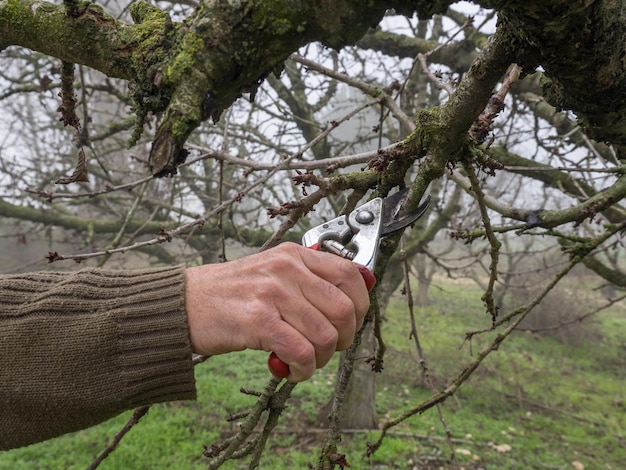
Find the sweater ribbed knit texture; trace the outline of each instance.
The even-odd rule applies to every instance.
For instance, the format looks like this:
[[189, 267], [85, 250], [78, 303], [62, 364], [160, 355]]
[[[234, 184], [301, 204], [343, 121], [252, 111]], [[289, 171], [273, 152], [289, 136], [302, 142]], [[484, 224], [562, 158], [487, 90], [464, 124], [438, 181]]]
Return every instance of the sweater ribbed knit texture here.
[[196, 398], [184, 296], [184, 269], [179, 267], [117, 271], [89, 269], [71, 273], [41, 272], [16, 275], [0, 276], [0, 450], [15, 448], [88, 427], [135, 407], [158, 402]]

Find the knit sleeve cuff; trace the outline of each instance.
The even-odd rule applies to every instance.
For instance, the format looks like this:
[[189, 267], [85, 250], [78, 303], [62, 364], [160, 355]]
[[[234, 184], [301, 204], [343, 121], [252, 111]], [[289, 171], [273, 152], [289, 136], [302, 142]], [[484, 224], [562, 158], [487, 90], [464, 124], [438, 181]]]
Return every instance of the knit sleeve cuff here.
[[120, 372], [129, 406], [137, 406], [153, 403], [176, 400], [195, 399], [196, 395], [191, 351], [184, 296], [185, 281], [184, 268], [176, 267], [153, 270], [126, 271], [122, 274], [117, 273], [114, 277], [117, 282], [121, 277], [125, 297], [116, 299], [119, 315], [116, 316], [119, 334], [118, 344]]
[[8, 449], [25, 445], [93, 425], [134, 407], [165, 401], [194, 399], [196, 395], [190, 343], [185, 306], [185, 271], [183, 266], [140, 270], [109, 270], [87, 269], [71, 273], [43, 272], [0, 277], [0, 324], [2, 331], [0, 348], [0, 449]]

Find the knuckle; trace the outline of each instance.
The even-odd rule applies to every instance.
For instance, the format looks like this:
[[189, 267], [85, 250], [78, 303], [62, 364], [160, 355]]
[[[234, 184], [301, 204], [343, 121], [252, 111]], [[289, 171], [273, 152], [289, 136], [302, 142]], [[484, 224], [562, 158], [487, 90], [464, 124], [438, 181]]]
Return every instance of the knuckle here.
[[340, 277], [346, 279], [358, 278], [360, 274], [357, 266], [353, 262], [337, 257], [337, 264], [336, 269]]
[[336, 329], [331, 327], [328, 327], [318, 334], [315, 343], [318, 349], [322, 351], [330, 351], [334, 352], [336, 349], [337, 343], [339, 339], [339, 335]]
[[283, 243], [277, 247], [270, 253], [268, 253], [264, 267], [271, 275], [285, 275], [285, 273], [294, 273], [301, 269], [301, 263], [298, 262], [299, 258], [296, 253], [301, 247], [293, 243]]
[[274, 248], [273, 251], [278, 254], [285, 256], [291, 257], [299, 252], [302, 248], [301, 246], [295, 243], [291, 242], [284, 242]]
[[334, 305], [335, 309], [333, 317], [331, 321], [335, 327], [341, 333], [348, 329], [352, 328], [357, 318], [357, 312], [354, 304], [347, 296], [341, 296], [336, 301]]
[[304, 366], [311, 365], [315, 360], [315, 350], [312, 344], [306, 342], [302, 342], [297, 345], [293, 347], [292, 352], [295, 362]]
[[350, 298], [345, 295], [340, 295], [337, 299], [335, 303], [335, 307], [338, 314], [339, 320], [343, 320], [348, 321], [354, 317], [356, 312], [356, 308], [353, 302]]
[[246, 287], [247, 291], [238, 293], [240, 295], [248, 295], [252, 297], [263, 304], [275, 306], [285, 302], [292, 294], [289, 284], [285, 282], [284, 278], [280, 276], [280, 271], [286, 269], [277, 264], [273, 266], [266, 266], [261, 269], [255, 277], [255, 281]]

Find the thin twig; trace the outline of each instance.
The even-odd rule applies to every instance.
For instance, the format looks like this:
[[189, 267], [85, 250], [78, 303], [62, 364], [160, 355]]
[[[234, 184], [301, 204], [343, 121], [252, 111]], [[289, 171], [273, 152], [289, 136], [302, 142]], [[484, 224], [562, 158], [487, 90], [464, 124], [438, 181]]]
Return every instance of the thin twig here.
[[505, 99], [513, 83], [518, 79], [522, 69], [519, 65], [513, 64], [503, 78], [501, 86], [499, 90], [491, 96], [485, 109], [477, 119], [468, 132], [477, 143], [482, 144], [490, 133], [493, 122], [497, 116], [504, 108]]
[[232, 457], [235, 452], [241, 447], [254, 430], [261, 417], [262, 413], [267, 409], [270, 400], [274, 394], [277, 386], [282, 380], [272, 377], [266, 386], [265, 390], [244, 422], [240, 427], [239, 433], [227, 440], [227, 444], [223, 450], [209, 463], [208, 467], [210, 470], [219, 468], [225, 461]]
[[[142, 200], [145, 190], [146, 186], [145, 185], [141, 188], [139, 193], [133, 202], [130, 208], [127, 212], [120, 228], [118, 232], [114, 238], [108, 246], [114, 247], [118, 246], [123, 236], [126, 231], [126, 228], [139, 206], [139, 202]], [[111, 255], [106, 255], [100, 259], [97, 266], [102, 268], [106, 262], [107, 262]]]
[[445, 91], [449, 95], [453, 95], [454, 89], [450, 84], [445, 82], [437, 77], [429, 68], [427, 60], [427, 55], [421, 53], [416, 56], [421, 66], [422, 71], [437, 88]]
[[[329, 426], [324, 443], [322, 447], [316, 470], [323, 470], [334, 467], [330, 459], [337, 454], [337, 447], [341, 439], [341, 421], [346, 392], [354, 367], [354, 363], [357, 357], [356, 353], [361, 343], [363, 334], [368, 324], [369, 313], [360, 330], [357, 332], [353, 341], [349, 348], [345, 352], [333, 394], [329, 416]], [[371, 297], [373, 302], [375, 302], [375, 297]], [[370, 311], [374, 308], [371, 306]]]
[[569, 172], [592, 173], [626, 174], [626, 165], [621, 165], [611, 168], [583, 168], [569, 167], [547, 166], [526, 166], [504, 165], [502, 170], [511, 171], [558, 171]]
[[259, 436], [255, 441], [254, 447], [252, 451], [252, 456], [248, 468], [251, 470], [258, 468], [262, 454], [270, 435], [278, 423], [280, 417], [285, 408], [285, 404], [289, 398], [293, 390], [297, 384], [292, 382], [285, 382], [282, 386], [273, 396], [269, 403], [269, 414], [262, 431]]
[[115, 436], [113, 440], [98, 456], [87, 468], [87, 470], [94, 470], [115, 450], [122, 439], [139, 421], [142, 417], [146, 415], [150, 408], [150, 406], [142, 406], [134, 410], [132, 415], [128, 422], [124, 426]]
[[[33, 190], [25, 187], [24, 192], [37, 195], [48, 201], [61, 198], [66, 199], [92, 198], [99, 195], [119, 191], [130, 191], [140, 185], [157, 178], [151, 175], [132, 182], [126, 183], [119, 185], [105, 185], [104, 189], [91, 191], [84, 193], [61, 193], [54, 191], [45, 191]], [[209, 158], [213, 158], [213, 154], [207, 153], [200, 156], [194, 159], [191, 159], [180, 165], [179, 168], [191, 165]]]
[[435, 74], [430, 71], [427, 60], [431, 55], [452, 43], [455, 37], [472, 24], [473, 20], [469, 17], [447, 40], [436, 47], [425, 53], [419, 53], [416, 58], [420, 64], [423, 72], [438, 89], [446, 91], [447, 95], [452, 95], [454, 92], [454, 88], [444, 81], [439, 79]]
[[[298, 160], [290, 162], [285, 168], [287, 170], [307, 170], [333, 168], [343, 168], [353, 165], [366, 163], [376, 157], [382, 152], [387, 152], [397, 147], [400, 143], [394, 143], [379, 149], [359, 153], [313, 160]], [[202, 159], [212, 158], [255, 171], [263, 171], [272, 169], [276, 164], [269, 162], [265, 163], [260, 161], [235, 157], [222, 151], [216, 151], [208, 149], [205, 147], [192, 144], [188, 144], [188, 147], [203, 152]]]
[[490, 246], [490, 253], [491, 261], [489, 269], [489, 279], [487, 288], [482, 298], [488, 311], [491, 316], [493, 324], [496, 321], [499, 307], [495, 305], [494, 296], [494, 289], [498, 274], [497, 270], [499, 255], [499, 251], [501, 247], [501, 243], [496, 237], [492, 227], [485, 202], [484, 194], [473, 168], [469, 163], [464, 162], [463, 166], [469, 178], [474, 196], [479, 208], [486, 236]]

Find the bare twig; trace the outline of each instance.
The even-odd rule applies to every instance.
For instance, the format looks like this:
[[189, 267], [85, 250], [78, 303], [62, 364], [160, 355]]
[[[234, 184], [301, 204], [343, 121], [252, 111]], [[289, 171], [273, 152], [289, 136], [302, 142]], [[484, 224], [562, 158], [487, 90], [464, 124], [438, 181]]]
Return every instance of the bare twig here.
[[[142, 200], [143, 196], [146, 186], [144, 185], [140, 190], [139, 194], [137, 195], [130, 208], [127, 212], [123, 222], [118, 232], [114, 238], [109, 245], [109, 246], [113, 248], [118, 246], [126, 230], [127, 225], [134, 215], [139, 206], [139, 202]], [[98, 263], [98, 267], [102, 267], [107, 261], [111, 255], [106, 255], [100, 259]]]
[[626, 165], [620, 165], [610, 168], [584, 168], [570, 167], [548, 166], [538, 166], [534, 167], [530, 166], [503, 165], [503, 169], [509, 171], [558, 171], [569, 172], [592, 173], [622, 174], [626, 174]]
[[[55, 199], [70, 199], [91, 198], [99, 195], [106, 194], [118, 191], [130, 191], [136, 187], [141, 185], [156, 178], [153, 176], [149, 176], [135, 181], [114, 186], [106, 185], [104, 189], [92, 191], [84, 193], [60, 193], [53, 191], [38, 191], [27, 188], [23, 190], [28, 193], [37, 195], [48, 201], [51, 201]], [[179, 168], [192, 165], [193, 164], [214, 157], [214, 154], [206, 153], [194, 159], [191, 159], [180, 165]]]
[[361, 80], [356, 79], [347, 75], [324, 67], [313, 61], [305, 58], [297, 54], [293, 54], [291, 59], [313, 70], [340, 81], [360, 90], [368, 95], [373, 97], [384, 106], [388, 108], [394, 117], [401, 123], [403, 127], [409, 129], [414, 127], [413, 121], [400, 107], [395, 101], [382, 87], [372, 85]]
[[[397, 147], [399, 143], [394, 143], [380, 149], [354, 154], [325, 158], [317, 160], [309, 160], [305, 161], [299, 160], [290, 162], [285, 168], [287, 170], [296, 170], [294, 169], [307, 170], [333, 168], [343, 168], [353, 165], [366, 163], [376, 157], [382, 152], [387, 152]], [[275, 165], [274, 163], [268, 163], [247, 159], [238, 158], [224, 152], [210, 150], [205, 147], [189, 144], [188, 147], [203, 152], [202, 159], [212, 158], [255, 171], [271, 170]]]
[[454, 88], [449, 84], [445, 82], [438, 77], [430, 69], [427, 61], [429, 57], [450, 44], [458, 34], [459, 34], [464, 30], [472, 25], [473, 21], [472, 17], [468, 17], [463, 23], [447, 40], [431, 50], [425, 53], [419, 53], [416, 60], [420, 63], [422, 71], [437, 88], [446, 91], [447, 95], [452, 95]]
[[248, 468], [251, 470], [258, 468], [262, 453], [271, 434], [277, 424], [281, 415], [285, 408], [285, 405], [297, 383], [287, 382], [273, 395], [269, 403], [269, 414], [262, 431], [259, 436], [255, 441], [254, 447], [252, 451], [252, 456]]
[[276, 388], [281, 381], [280, 379], [273, 377], [268, 383], [263, 393], [246, 419], [241, 425], [238, 433], [232, 437], [226, 440], [218, 455], [211, 455], [215, 457], [208, 465], [208, 469], [217, 469], [241, 447], [254, 430], [261, 417], [262, 413], [266, 410], [271, 399], [274, 395]]
[[344, 354], [342, 365], [336, 382], [329, 415], [329, 427], [320, 455], [317, 465], [317, 470], [324, 470], [333, 466], [332, 462], [333, 456], [337, 456], [337, 448], [340, 441], [342, 429], [340, 424], [346, 392], [350, 378], [354, 369], [354, 362], [356, 359], [356, 353], [361, 343], [363, 333], [370, 320], [369, 313], [361, 328], [356, 334], [353, 342]]
[[494, 289], [498, 274], [497, 269], [501, 243], [496, 237], [491, 225], [491, 221], [487, 212], [487, 207], [485, 203], [484, 195], [477, 177], [472, 166], [464, 162], [463, 166], [471, 182], [471, 188], [479, 208], [486, 236], [490, 246], [490, 253], [491, 261], [489, 269], [489, 280], [487, 288], [482, 298], [484, 302], [488, 312], [491, 316], [492, 322], [496, 321], [499, 307], [495, 305], [494, 298]]
[[87, 468], [87, 470], [94, 470], [115, 450], [122, 439], [139, 421], [142, 417], [146, 415], [150, 408], [150, 406], [144, 406], [135, 409], [130, 419], [124, 426], [115, 436], [112, 441]]
[[445, 82], [435, 75], [430, 69], [428, 65], [427, 58], [427, 54], [423, 54], [419, 53], [417, 57], [419, 62], [421, 66], [422, 71], [429, 79], [438, 89], [446, 91], [447, 94], [451, 96], [454, 91], [454, 89], [450, 84]]
[[472, 137], [477, 143], [482, 144], [485, 140], [491, 130], [492, 123], [497, 116], [504, 108], [504, 103], [511, 86], [518, 78], [522, 69], [519, 65], [513, 64], [506, 74], [498, 91], [492, 95], [485, 109], [472, 126], [469, 132]]

